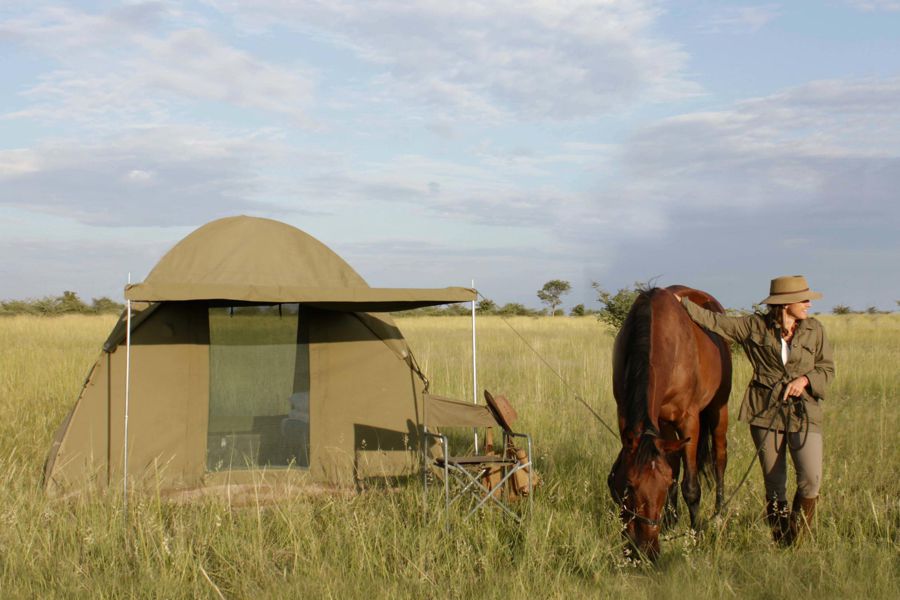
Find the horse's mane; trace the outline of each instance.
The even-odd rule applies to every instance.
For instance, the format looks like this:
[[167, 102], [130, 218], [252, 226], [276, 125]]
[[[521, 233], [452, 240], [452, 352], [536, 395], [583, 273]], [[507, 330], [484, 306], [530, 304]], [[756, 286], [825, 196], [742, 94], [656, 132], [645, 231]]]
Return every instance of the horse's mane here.
[[652, 438], [659, 433], [649, 418], [647, 393], [649, 381], [651, 338], [651, 299], [660, 288], [651, 288], [640, 292], [634, 302], [623, 324], [622, 333], [625, 343], [623, 350], [625, 361], [624, 385], [626, 416], [625, 426], [628, 431], [642, 432], [636, 457], [637, 465], [641, 466], [660, 454]]

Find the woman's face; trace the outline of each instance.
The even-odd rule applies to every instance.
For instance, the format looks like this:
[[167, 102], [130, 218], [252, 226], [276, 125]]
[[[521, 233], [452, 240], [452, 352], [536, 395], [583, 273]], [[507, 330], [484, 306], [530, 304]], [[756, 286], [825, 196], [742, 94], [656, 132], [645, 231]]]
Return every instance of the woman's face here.
[[785, 305], [785, 313], [797, 320], [802, 320], [807, 318], [809, 309], [811, 304], [810, 300], [798, 302]]

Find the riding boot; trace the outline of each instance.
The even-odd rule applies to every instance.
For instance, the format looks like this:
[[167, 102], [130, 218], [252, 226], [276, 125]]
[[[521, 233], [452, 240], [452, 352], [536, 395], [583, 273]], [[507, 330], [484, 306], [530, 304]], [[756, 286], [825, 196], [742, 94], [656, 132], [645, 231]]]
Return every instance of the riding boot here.
[[790, 523], [787, 501], [769, 500], [766, 505], [766, 517], [773, 536], [773, 541], [777, 544], [781, 544], [786, 536], [789, 532], [789, 521]]
[[790, 516], [790, 523], [788, 535], [784, 538], [784, 545], [789, 545], [798, 543], [805, 534], [804, 530], [812, 536], [816, 509], [817, 497], [809, 498], [803, 498], [797, 492], [793, 498], [792, 510]]

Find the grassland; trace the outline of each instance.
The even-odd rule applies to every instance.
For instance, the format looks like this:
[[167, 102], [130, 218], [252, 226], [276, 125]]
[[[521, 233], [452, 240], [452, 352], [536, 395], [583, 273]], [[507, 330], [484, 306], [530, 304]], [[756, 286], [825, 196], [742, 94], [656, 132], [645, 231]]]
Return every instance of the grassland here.
[[[42, 465], [54, 431], [70, 407], [114, 320], [110, 317], [0, 318], [0, 598], [72, 597], [235, 598], [261, 597], [396, 598], [746, 597], [793, 598], [900, 598], [900, 408], [900, 314], [822, 317], [835, 349], [838, 374], [826, 406], [825, 475], [816, 541], [788, 551], [772, 547], [761, 519], [762, 481], [755, 469], [722, 521], [709, 523], [701, 537], [687, 534], [685, 522], [678, 525], [655, 568], [637, 566], [623, 559], [616, 515], [607, 496], [604, 480], [619, 443], [573, 397], [577, 392], [611, 424], [614, 416], [609, 359], [613, 336], [592, 318], [513, 318], [508, 322], [568, 381], [569, 388], [497, 317], [479, 321], [479, 385], [508, 395], [520, 412], [520, 429], [532, 432], [544, 485], [537, 493], [532, 516], [520, 527], [491, 510], [468, 522], [453, 516], [450, 531], [423, 519], [421, 490], [417, 485], [394, 493], [367, 493], [351, 497], [294, 498], [275, 505], [234, 509], [219, 500], [176, 506], [148, 497], [132, 502], [126, 516], [116, 494], [64, 502], [45, 499], [40, 487]], [[470, 330], [466, 318], [406, 318], [398, 321], [438, 394], [471, 398]], [[732, 418], [728, 486], [734, 486], [753, 455], [747, 428]], [[735, 416], [750, 371], [744, 357], [737, 357], [732, 412]], [[711, 494], [706, 489], [702, 513], [712, 514]]]

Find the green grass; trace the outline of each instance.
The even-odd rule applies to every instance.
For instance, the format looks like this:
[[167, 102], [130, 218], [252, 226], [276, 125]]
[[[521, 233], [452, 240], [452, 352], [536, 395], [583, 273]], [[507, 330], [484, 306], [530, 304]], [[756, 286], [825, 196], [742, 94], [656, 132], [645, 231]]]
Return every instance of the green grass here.
[[[352, 496], [297, 497], [275, 504], [234, 508], [217, 499], [175, 506], [152, 497], [134, 498], [125, 516], [117, 493], [62, 502], [45, 499], [40, 487], [42, 465], [54, 431], [74, 401], [86, 375], [114, 321], [112, 317], [0, 318], [0, 595], [4, 598], [66, 597], [241, 598], [246, 597], [413, 598], [729, 597], [793, 598], [900, 597], [900, 483], [895, 472], [900, 462], [900, 315], [822, 317], [835, 351], [838, 374], [826, 404], [825, 473], [816, 541], [788, 551], [772, 546], [762, 521], [762, 480], [756, 468], [733, 502], [727, 520], [710, 523], [701, 537], [692, 537], [680, 522], [656, 567], [638, 566], [623, 559], [617, 520], [604, 481], [619, 444], [572, 396], [577, 392], [611, 424], [614, 420], [610, 366], [612, 335], [593, 318], [513, 318], [510, 322], [570, 384], [571, 390], [497, 317], [479, 320], [479, 386], [507, 395], [520, 413], [519, 428], [533, 434], [544, 486], [538, 490], [532, 516], [520, 527], [490, 510], [467, 522], [454, 512], [449, 533], [444, 529], [438, 496], [430, 499], [432, 522], [424, 519], [420, 486]], [[472, 395], [469, 321], [464, 318], [406, 318], [398, 321], [437, 393], [467, 399]], [[737, 357], [731, 406], [729, 490], [735, 485], [753, 455], [747, 427], [735, 419], [749, 371], [744, 357]], [[703, 515], [712, 514], [712, 493], [704, 489]]]

